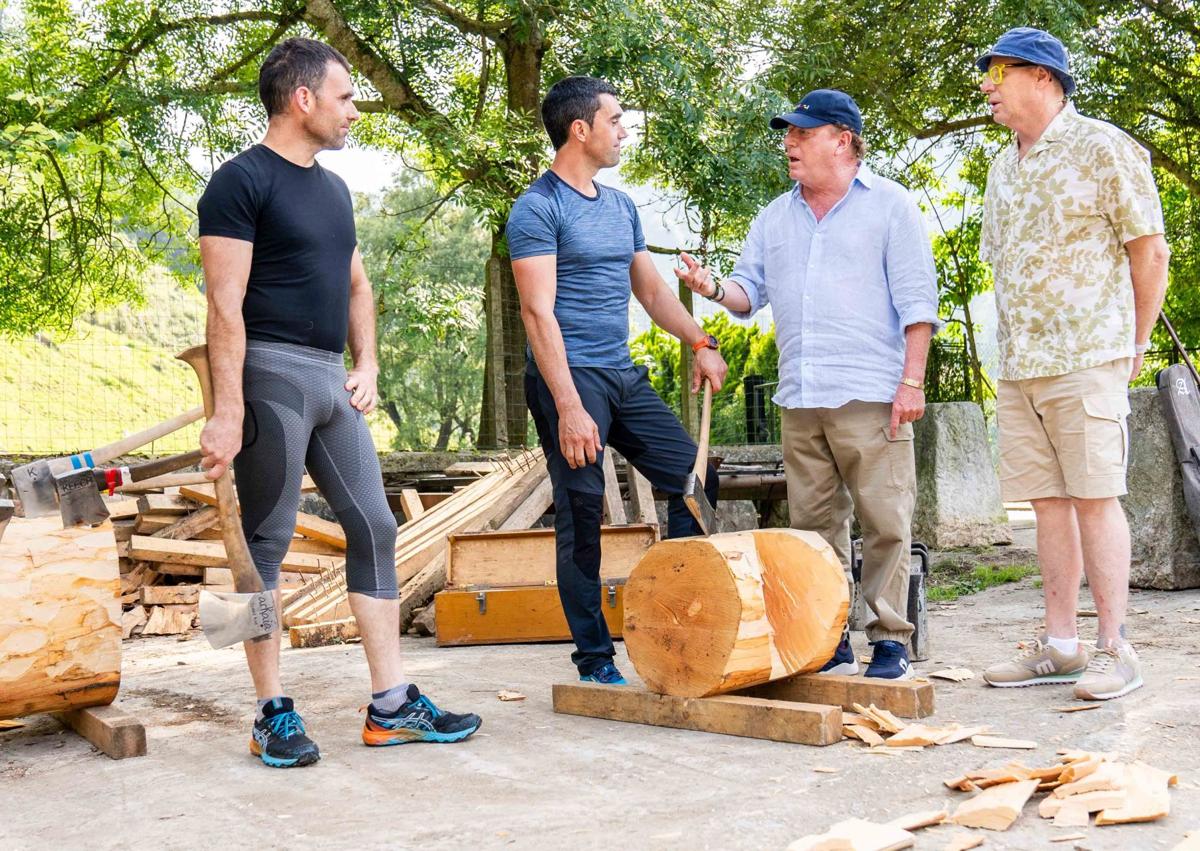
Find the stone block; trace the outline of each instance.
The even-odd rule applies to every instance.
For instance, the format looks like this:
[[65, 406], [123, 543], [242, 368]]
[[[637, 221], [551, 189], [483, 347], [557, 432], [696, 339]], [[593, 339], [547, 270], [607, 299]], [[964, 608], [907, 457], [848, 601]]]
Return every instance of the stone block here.
[[1012, 535], [1000, 494], [999, 482], [993, 463], [982, 412], [978, 405], [970, 402], [928, 404], [923, 418], [914, 424], [917, 477], [917, 503], [913, 521], [913, 538], [935, 549], [1011, 543]]
[[1132, 587], [1166, 590], [1174, 590], [1200, 587], [1200, 545], [1185, 508], [1181, 477], [1157, 388], [1137, 388], [1130, 392], [1128, 493], [1121, 501], [1130, 525], [1132, 558], [1130, 583]]

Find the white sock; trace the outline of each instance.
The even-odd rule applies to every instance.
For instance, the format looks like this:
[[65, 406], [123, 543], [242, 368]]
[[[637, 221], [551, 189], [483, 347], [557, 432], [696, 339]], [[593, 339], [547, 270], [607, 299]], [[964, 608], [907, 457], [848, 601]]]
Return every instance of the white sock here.
[[1061, 653], [1068, 655], [1073, 655], [1078, 652], [1079, 644], [1078, 637], [1064, 638], [1058, 638], [1051, 636], [1047, 636], [1046, 644]]

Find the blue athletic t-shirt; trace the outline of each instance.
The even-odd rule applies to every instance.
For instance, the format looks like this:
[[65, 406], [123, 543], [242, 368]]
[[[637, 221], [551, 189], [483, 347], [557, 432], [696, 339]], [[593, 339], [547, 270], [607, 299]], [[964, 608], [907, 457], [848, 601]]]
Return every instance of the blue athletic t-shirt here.
[[569, 367], [626, 368], [632, 366], [628, 345], [629, 327], [630, 267], [635, 253], [645, 250], [645, 242], [637, 210], [631, 198], [621, 191], [593, 182], [598, 194], [594, 197], [585, 196], [548, 170], [517, 199], [505, 228], [512, 260], [555, 254], [557, 287], [554, 313], [561, 329]]

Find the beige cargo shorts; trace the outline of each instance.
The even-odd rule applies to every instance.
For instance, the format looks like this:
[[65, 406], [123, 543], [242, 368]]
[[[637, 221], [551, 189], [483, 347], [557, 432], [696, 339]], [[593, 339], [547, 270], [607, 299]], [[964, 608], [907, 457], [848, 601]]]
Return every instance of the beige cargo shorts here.
[[1004, 501], [1021, 501], [1052, 497], [1094, 499], [1125, 495], [1128, 454], [1128, 383], [1133, 359], [1123, 358], [1098, 366], [1063, 375], [999, 382], [997, 393], [1001, 488]]

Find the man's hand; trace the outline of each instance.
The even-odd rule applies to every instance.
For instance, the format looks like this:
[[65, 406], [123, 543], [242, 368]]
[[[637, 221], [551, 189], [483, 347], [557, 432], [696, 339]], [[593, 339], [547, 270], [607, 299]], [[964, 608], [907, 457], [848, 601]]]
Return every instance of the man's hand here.
[[352, 393], [350, 404], [364, 414], [369, 414], [374, 410], [378, 402], [377, 381], [378, 369], [362, 367], [357, 367], [348, 373], [348, 380], [344, 386], [346, 390]]
[[712, 386], [712, 390], [714, 394], [720, 390], [729, 368], [717, 350], [709, 348], [703, 348], [694, 354], [693, 361], [692, 392], [696, 394], [700, 390], [704, 378], [708, 378]]
[[1129, 381], [1131, 384], [1139, 376], [1143, 368], [1144, 362], [1144, 353], [1142, 354], [1136, 354], [1133, 363]]
[[200, 446], [202, 454], [201, 466], [209, 479], [214, 481], [224, 474], [241, 448], [243, 423], [241, 418], [233, 417], [214, 417], [207, 422], [200, 435]]
[[570, 468], [577, 469], [597, 461], [597, 454], [602, 448], [597, 425], [581, 404], [561, 412], [559, 416], [559, 427], [560, 449]]
[[925, 397], [923, 391], [905, 384], [900, 384], [893, 401], [891, 421], [889, 428], [890, 439], [895, 440], [899, 424], [914, 422], [922, 417], [925, 409]]
[[708, 298], [716, 293], [716, 285], [712, 280], [712, 272], [700, 264], [686, 252], [681, 252], [680, 257], [685, 265], [685, 269], [674, 268], [673, 270], [677, 278], [687, 286], [692, 291], [704, 297]]

